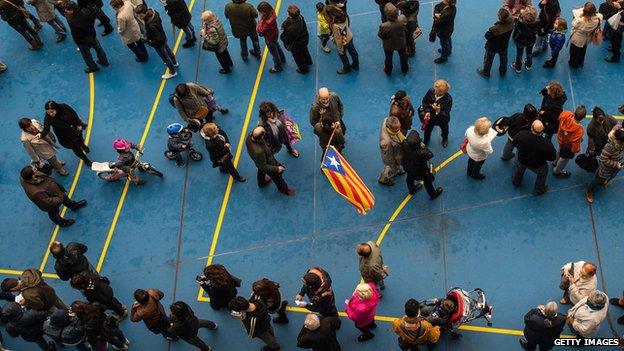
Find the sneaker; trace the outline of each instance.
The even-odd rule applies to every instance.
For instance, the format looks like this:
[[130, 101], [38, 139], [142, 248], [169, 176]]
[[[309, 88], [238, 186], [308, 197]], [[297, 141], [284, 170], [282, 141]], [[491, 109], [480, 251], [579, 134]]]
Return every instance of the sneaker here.
[[442, 194], [443, 190], [443, 188], [442, 187], [438, 187], [436, 190], [436, 193], [432, 196], [430, 196], [430, 200], [434, 200]]
[[476, 72], [481, 76], [485, 78], [489, 78], [490, 76], [490, 74], [485, 72], [483, 69], [477, 69]]
[[235, 180], [242, 183], [246, 182], [246, 178], [242, 176], [239, 178]]
[[525, 65], [525, 69], [528, 71], [532, 70], [532, 65]]
[[342, 69], [337, 70], [337, 74], [341, 75], [349, 73], [351, 70], [350, 68], [346, 69], [344, 68], [340, 68]]
[[218, 324], [216, 323], [213, 324], [215, 325], [211, 328], [207, 328], [210, 330], [217, 330], [218, 328]]
[[607, 57], [604, 59], [606, 62], [613, 63], [619, 63], [620, 60], [619, 57], [613, 56], [609, 56], [611, 57]]
[[170, 73], [172, 72], [167, 71], [167, 73], [163, 74], [161, 77], [161, 78], [167, 80], [176, 77], [178, 75], [177, 72]]
[[227, 69], [229, 70], [224, 69], [220, 69], [218, 72], [221, 74], [227, 74], [231, 73], [231, 70]]
[[277, 73], [282, 71], [284, 69], [276, 67], [272, 67], [269, 71], [269, 73]]
[[176, 62], [172, 65], [176, 68], [179, 67], [179, 62]]
[[57, 224], [61, 227], [67, 227], [72, 225], [76, 222], [75, 221], [74, 219], [64, 219], [61, 223]]
[[322, 51], [324, 51], [326, 53], [330, 53], [331, 51], [331, 50], [328, 46], [324, 46], [323, 48], [322, 46]]
[[521, 68], [516, 66], [515, 62], [513, 62], [511, 63], [511, 67], [516, 73], [520, 74], [521, 72]]

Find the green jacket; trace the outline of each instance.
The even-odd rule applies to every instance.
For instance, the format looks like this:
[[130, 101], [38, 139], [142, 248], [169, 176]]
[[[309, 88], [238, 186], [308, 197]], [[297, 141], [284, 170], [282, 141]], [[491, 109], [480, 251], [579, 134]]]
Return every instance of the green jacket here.
[[225, 6], [225, 16], [230, 22], [232, 33], [235, 38], [242, 38], [256, 33], [256, 18], [258, 17], [258, 13], [253, 5], [246, 3], [246, 0], [234, 0]]
[[270, 175], [273, 174], [278, 174], [278, 167], [280, 164], [273, 155], [271, 150], [264, 140], [265, 139], [255, 140], [250, 134], [246, 140], [246, 147], [249, 154], [251, 158], [254, 162], [258, 170]]

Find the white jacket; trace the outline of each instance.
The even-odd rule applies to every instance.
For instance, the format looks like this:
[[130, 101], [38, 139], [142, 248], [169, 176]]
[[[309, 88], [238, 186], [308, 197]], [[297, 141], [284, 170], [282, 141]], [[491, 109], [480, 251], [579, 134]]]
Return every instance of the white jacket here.
[[[592, 291], [596, 290], [597, 286], [597, 279], [595, 275], [588, 279], [583, 279], [580, 274], [582, 267], [586, 262], [584, 261], [579, 261], [574, 263], [574, 272], [570, 272], [573, 276], [576, 281], [576, 283], [571, 284], [568, 290], [569, 294], [570, 301], [575, 304], [584, 298], [586, 298]], [[562, 269], [570, 270], [571, 263], [568, 263], [561, 268]]]
[[477, 134], [474, 130], [474, 126], [472, 126], [467, 129], [464, 136], [468, 139], [468, 143], [466, 148], [468, 156], [473, 160], [478, 162], [486, 159], [493, 151], [491, 143], [497, 134], [491, 127], [487, 134], [483, 136]]
[[568, 311], [568, 316], [574, 317], [574, 321], [572, 325], [575, 331], [585, 338], [589, 338], [595, 335], [598, 331], [601, 323], [606, 317], [608, 309], [608, 301], [602, 309], [598, 310], [592, 310], [587, 304], [588, 297], [585, 297]]

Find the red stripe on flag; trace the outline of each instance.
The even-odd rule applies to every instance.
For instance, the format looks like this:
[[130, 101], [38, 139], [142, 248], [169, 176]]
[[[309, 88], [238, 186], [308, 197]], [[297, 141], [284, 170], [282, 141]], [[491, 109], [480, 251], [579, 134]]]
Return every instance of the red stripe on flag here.
[[371, 192], [367, 187], [362, 181], [357, 174], [346, 161], [342, 157], [342, 165], [348, 178], [352, 179], [354, 186], [357, 186], [358, 188], [367, 199], [369, 203], [374, 204], [374, 197]]

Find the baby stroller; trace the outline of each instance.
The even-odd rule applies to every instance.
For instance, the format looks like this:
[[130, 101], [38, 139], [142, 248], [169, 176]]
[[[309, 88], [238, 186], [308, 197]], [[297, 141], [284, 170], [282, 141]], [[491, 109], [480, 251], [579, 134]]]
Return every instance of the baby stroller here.
[[433, 311], [431, 315], [425, 316], [421, 316], [427, 319], [435, 325], [439, 325], [442, 329], [447, 330], [453, 338], [458, 338], [462, 336], [457, 331], [462, 324], [470, 322], [477, 319], [484, 318], [487, 322], [487, 326], [492, 326], [491, 322], [493, 306], [487, 303], [485, 292], [478, 288], [471, 291], [466, 291], [460, 288], [455, 287], [448, 291], [446, 295], [446, 299], [450, 300], [455, 304], [455, 309], [450, 317], [443, 319], [443, 323], [436, 323], [436, 308], [430, 308], [440, 304], [441, 299], [427, 300], [420, 305], [425, 309], [428, 307]]

